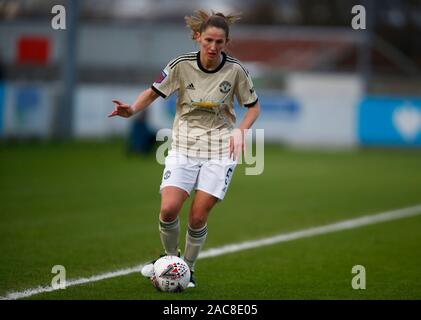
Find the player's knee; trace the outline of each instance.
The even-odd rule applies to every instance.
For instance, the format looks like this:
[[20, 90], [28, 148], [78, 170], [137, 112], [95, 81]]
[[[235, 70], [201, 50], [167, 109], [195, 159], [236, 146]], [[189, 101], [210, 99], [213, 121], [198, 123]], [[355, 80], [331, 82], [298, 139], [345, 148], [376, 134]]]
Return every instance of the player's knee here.
[[176, 205], [169, 203], [170, 204], [165, 204], [161, 205], [160, 215], [160, 219], [165, 222], [170, 222], [176, 219], [178, 215], [179, 211], [179, 207]]
[[206, 225], [207, 221], [207, 215], [205, 214], [195, 213], [191, 213], [189, 217], [189, 226], [194, 229], [199, 229]]

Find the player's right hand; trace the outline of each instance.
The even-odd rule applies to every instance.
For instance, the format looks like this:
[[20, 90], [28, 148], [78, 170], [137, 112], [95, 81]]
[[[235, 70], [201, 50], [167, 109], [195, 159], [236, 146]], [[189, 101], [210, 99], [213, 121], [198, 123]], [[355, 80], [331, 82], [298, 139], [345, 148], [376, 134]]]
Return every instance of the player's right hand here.
[[130, 105], [124, 104], [118, 100], [112, 100], [115, 104], [115, 108], [108, 116], [108, 117], [119, 116], [126, 118], [128, 118], [132, 116], [133, 114], [133, 110]]

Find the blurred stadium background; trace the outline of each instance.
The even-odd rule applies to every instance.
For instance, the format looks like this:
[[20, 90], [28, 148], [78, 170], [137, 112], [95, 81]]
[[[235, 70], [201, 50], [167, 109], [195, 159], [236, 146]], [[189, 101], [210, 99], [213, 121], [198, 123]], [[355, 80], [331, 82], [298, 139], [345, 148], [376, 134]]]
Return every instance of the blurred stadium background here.
[[[84, 277], [139, 264], [160, 252], [156, 220], [159, 201], [158, 189], [162, 167], [156, 163], [153, 152], [155, 132], [161, 128], [171, 128], [176, 99], [159, 99], [146, 112], [135, 119], [110, 119], [105, 116], [113, 109], [112, 98], [132, 103], [140, 91], [148, 87], [169, 60], [180, 54], [197, 49], [182, 18], [200, 8], [226, 12], [242, 12], [243, 18], [233, 29], [229, 53], [242, 61], [252, 74], [263, 112], [253, 128], [265, 129], [265, 172], [260, 176], [246, 178], [239, 168], [228, 197], [211, 218], [207, 248], [258, 238], [421, 203], [421, 0], [342, 0], [320, 1], [298, 0], [215, 0], [205, 1], [169, 0], [88, 0], [84, 1], [44, 0], [0, 0], [0, 202], [1, 232], [0, 295], [50, 283], [52, 265], [65, 264], [70, 278]], [[225, 274], [234, 272], [244, 276], [232, 280], [242, 293], [235, 292], [222, 276], [209, 277], [204, 271], [198, 271], [200, 287], [185, 298], [299, 298], [421, 298], [421, 267], [419, 253], [421, 219], [416, 217], [330, 237], [290, 246], [238, 254], [245, 264], [235, 266], [234, 257], [204, 260], [202, 270], [214, 263]], [[162, 298], [136, 276], [33, 297], [35, 298]], [[363, 293], [350, 290], [351, 266], [365, 263], [375, 270], [376, 288]], [[66, 7], [66, 30], [53, 30], [51, 8], [58, 4]], [[367, 10], [365, 31], [351, 28], [354, 5], [363, 5]], [[245, 270], [249, 253], [266, 275]], [[262, 285], [266, 281], [280, 281], [272, 290]], [[228, 228], [241, 219], [242, 223], [235, 232]], [[245, 205], [243, 198], [254, 199], [252, 203]], [[237, 113], [240, 118], [244, 110], [237, 106]], [[300, 275], [292, 273], [299, 264]], [[126, 157], [127, 151], [137, 156]]]

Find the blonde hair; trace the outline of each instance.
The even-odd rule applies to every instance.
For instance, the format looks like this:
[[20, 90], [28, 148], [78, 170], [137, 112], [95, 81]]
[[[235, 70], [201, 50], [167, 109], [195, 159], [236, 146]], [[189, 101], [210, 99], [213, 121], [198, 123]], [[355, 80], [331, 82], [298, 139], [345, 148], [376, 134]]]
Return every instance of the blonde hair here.
[[185, 21], [187, 26], [191, 29], [192, 33], [191, 38], [195, 41], [197, 33], [201, 33], [211, 26], [223, 29], [225, 32], [226, 38], [229, 39], [229, 26], [233, 24], [240, 19], [240, 14], [233, 14], [225, 15], [221, 12], [216, 13], [212, 10], [210, 14], [202, 9], [195, 11], [195, 15], [189, 16], [185, 16]]

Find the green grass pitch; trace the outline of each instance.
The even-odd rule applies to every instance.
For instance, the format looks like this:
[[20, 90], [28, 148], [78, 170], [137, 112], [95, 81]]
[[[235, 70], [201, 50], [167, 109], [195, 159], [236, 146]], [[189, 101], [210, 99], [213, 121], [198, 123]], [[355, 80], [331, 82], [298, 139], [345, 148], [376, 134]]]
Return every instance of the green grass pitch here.
[[[146, 157], [126, 156], [122, 141], [88, 142], [0, 145], [0, 297], [8, 293], [51, 284], [53, 265], [65, 265], [68, 279], [76, 279], [135, 266], [159, 255], [162, 251], [158, 234], [159, 188], [163, 167], [156, 162], [154, 153]], [[178, 294], [159, 293], [137, 273], [32, 296], [28, 299], [371, 299], [421, 299], [421, 215], [358, 228], [291, 241], [197, 261], [197, 288]], [[265, 170], [261, 176], [245, 176], [244, 165], [238, 166], [226, 198], [216, 206], [210, 217], [208, 238], [204, 250], [220, 246], [328, 224], [356, 217], [421, 204], [421, 150], [366, 150], [328, 151], [294, 150], [268, 145], [265, 149]], [[366, 267], [366, 290], [354, 290], [351, 286], [353, 275], [350, 271], [355, 264]], [[190, 199], [181, 212], [181, 249], [184, 245], [185, 228]]]

